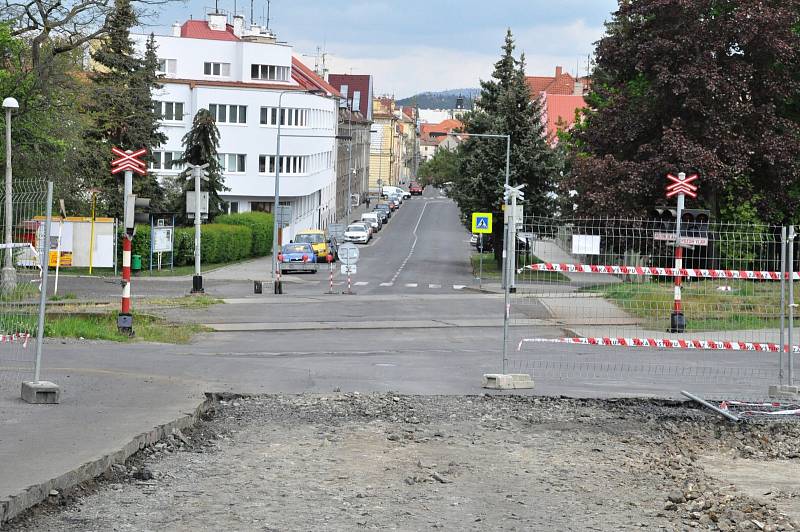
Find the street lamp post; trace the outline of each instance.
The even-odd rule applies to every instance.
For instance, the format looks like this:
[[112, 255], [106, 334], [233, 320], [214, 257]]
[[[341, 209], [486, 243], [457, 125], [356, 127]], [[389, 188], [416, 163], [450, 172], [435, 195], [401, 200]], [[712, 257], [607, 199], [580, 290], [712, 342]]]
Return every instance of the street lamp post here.
[[5, 213], [5, 228], [4, 241], [6, 246], [2, 271], [2, 287], [3, 291], [8, 292], [13, 291], [16, 286], [16, 273], [13, 262], [12, 231], [13, 226], [12, 179], [11, 134], [11, 116], [12, 110], [20, 108], [17, 100], [12, 97], [8, 97], [3, 100], [2, 105], [5, 110], [6, 130], [6, 161], [5, 184], [5, 203], [4, 207]]
[[[277, 116], [278, 126], [277, 130], [276, 151], [275, 179], [274, 190], [274, 202], [273, 239], [272, 262], [272, 272], [273, 280], [275, 280], [276, 273], [278, 265], [277, 262], [277, 256], [280, 249], [278, 241], [278, 236], [280, 217], [280, 187], [279, 189], [281, 158], [280, 152], [281, 136], [281, 125], [283, 117], [282, 98], [284, 94], [297, 91], [293, 90], [284, 90], [279, 94]], [[274, 283], [275, 288], [274, 293], [282, 293], [281, 287]]]

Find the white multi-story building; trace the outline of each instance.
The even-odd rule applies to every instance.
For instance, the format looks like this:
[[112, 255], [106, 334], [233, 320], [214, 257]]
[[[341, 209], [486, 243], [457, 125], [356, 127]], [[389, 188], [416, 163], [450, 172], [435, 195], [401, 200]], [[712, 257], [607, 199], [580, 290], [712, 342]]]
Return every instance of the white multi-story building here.
[[[161, 127], [169, 140], [153, 154], [152, 170], [162, 176], [177, 175], [181, 170], [169, 164], [182, 154], [182, 138], [187, 133], [198, 110], [206, 108], [215, 116], [220, 135], [218, 151], [224, 172], [224, 182], [228, 190], [221, 194], [231, 212], [263, 211], [274, 212], [275, 174], [279, 168], [280, 205], [290, 206], [291, 223], [283, 229], [283, 238], [286, 242], [300, 229], [323, 228], [336, 217], [336, 141], [339, 93], [294, 56], [289, 45], [276, 42], [274, 34], [258, 26], [244, 27], [244, 18], [237, 16], [230, 25], [225, 14], [210, 14], [207, 21], [193, 20], [173, 26], [172, 36], [155, 36], [163, 87], [154, 94], [155, 105], [162, 117]], [[277, 128], [279, 119], [281, 124], [280, 163], [277, 159]], [[147, 35], [134, 35], [137, 47], [143, 51]]]

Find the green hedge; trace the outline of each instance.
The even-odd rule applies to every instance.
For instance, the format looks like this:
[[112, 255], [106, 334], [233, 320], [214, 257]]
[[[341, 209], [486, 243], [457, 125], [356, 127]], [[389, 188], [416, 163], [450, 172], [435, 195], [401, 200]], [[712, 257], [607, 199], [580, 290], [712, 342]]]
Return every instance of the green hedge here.
[[273, 215], [270, 213], [254, 212], [242, 213], [218, 216], [214, 222], [221, 224], [245, 226], [250, 228], [252, 232], [252, 248], [251, 252], [252, 256], [256, 257], [268, 255], [272, 249], [273, 237]]
[[[253, 232], [249, 227], [242, 225], [231, 225], [214, 223], [202, 226], [201, 256], [203, 264], [208, 264], [241, 260], [253, 256]], [[175, 256], [174, 261], [174, 266], [181, 266], [193, 264], [194, 258], [194, 228], [175, 227], [173, 248]], [[137, 225], [136, 234], [133, 240], [132, 254], [142, 256], [142, 269], [149, 269], [150, 231], [150, 225]], [[121, 266], [122, 246], [122, 233], [120, 233], [118, 250], [119, 262]]]

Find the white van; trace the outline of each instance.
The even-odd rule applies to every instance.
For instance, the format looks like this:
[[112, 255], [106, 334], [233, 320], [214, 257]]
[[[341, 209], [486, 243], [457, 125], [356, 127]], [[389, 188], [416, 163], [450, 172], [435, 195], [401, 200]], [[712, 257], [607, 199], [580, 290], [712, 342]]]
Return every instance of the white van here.
[[409, 192], [399, 187], [383, 185], [382, 190], [383, 195], [388, 196], [394, 194], [400, 195], [403, 199], [407, 199], [411, 197]]

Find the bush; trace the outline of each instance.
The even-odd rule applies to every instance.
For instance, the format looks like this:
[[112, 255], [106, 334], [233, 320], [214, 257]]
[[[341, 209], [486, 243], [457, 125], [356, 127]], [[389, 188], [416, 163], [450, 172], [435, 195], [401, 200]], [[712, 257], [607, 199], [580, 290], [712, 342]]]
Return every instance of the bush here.
[[[241, 260], [253, 256], [254, 237], [251, 228], [244, 225], [214, 223], [202, 226], [201, 254], [202, 264], [208, 264]], [[191, 265], [194, 261], [194, 227], [176, 227], [174, 231], [173, 249], [175, 266]], [[149, 269], [150, 241], [150, 225], [136, 225], [136, 234], [133, 240], [132, 255], [142, 255], [142, 269]], [[122, 263], [122, 242], [123, 236], [120, 231], [119, 236], [118, 257], [120, 268]], [[272, 239], [270, 233], [269, 238], [270, 244]]]
[[251, 228], [252, 233], [252, 244], [251, 255], [255, 257], [264, 256], [270, 254], [272, 248], [274, 219], [272, 213], [252, 212], [242, 213], [218, 216], [214, 222], [221, 224], [244, 226]]

